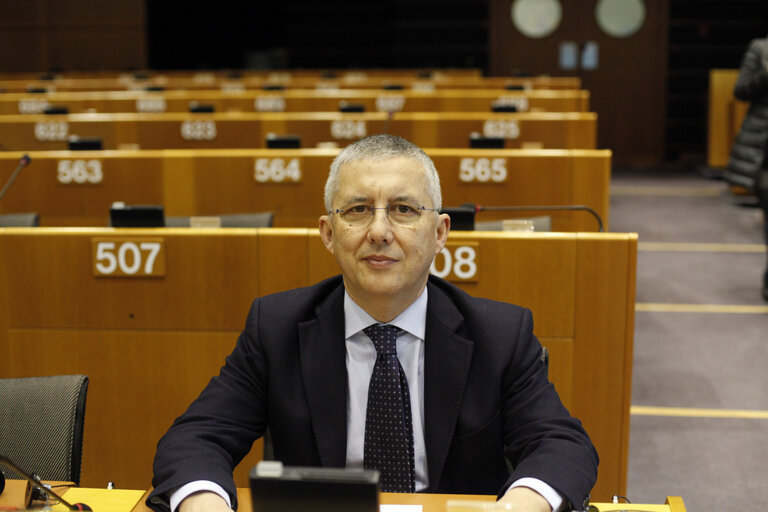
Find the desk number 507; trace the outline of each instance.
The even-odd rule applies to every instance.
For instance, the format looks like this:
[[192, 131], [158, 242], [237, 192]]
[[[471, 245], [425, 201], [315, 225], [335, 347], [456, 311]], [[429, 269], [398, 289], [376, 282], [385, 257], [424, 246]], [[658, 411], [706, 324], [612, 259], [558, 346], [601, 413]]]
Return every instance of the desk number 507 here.
[[162, 240], [141, 241], [135, 240], [94, 240], [93, 249], [94, 275], [99, 276], [126, 277], [137, 277], [160, 276], [165, 274], [164, 247]]

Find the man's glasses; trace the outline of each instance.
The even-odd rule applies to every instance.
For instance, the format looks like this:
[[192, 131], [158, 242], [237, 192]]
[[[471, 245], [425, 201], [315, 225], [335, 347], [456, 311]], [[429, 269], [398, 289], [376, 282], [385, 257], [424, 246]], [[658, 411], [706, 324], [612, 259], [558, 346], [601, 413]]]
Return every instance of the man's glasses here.
[[439, 211], [435, 208], [427, 208], [424, 206], [418, 206], [405, 203], [397, 203], [382, 207], [377, 207], [361, 204], [353, 205], [328, 212], [332, 215], [336, 214], [345, 222], [353, 226], [367, 226], [373, 221], [376, 210], [384, 210], [391, 223], [398, 225], [412, 225], [417, 223], [425, 211]]

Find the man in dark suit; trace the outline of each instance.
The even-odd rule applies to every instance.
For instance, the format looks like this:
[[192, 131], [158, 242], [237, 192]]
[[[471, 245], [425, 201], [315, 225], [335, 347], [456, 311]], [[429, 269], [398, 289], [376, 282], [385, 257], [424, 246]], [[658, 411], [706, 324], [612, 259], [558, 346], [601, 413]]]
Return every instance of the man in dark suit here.
[[[433, 164], [423, 151], [399, 137], [382, 135], [366, 138], [344, 149], [333, 162], [324, 194], [327, 214], [320, 218], [321, 239], [340, 265], [342, 275], [311, 286], [255, 299], [239, 341], [221, 371], [160, 441], [154, 465], [154, 491], [147, 504], [158, 510], [227, 510], [237, 504], [232, 470], [269, 426], [276, 459], [288, 465], [372, 468], [381, 471], [383, 490], [449, 493], [499, 494], [500, 501], [516, 505], [515, 510], [548, 511], [582, 507], [596, 478], [597, 454], [578, 420], [571, 417], [549, 382], [541, 347], [534, 335], [531, 311], [508, 304], [476, 298], [429, 274], [430, 264], [445, 244], [450, 227], [450, 217], [439, 213], [441, 202], [439, 179]], [[394, 427], [381, 425], [379, 408], [393, 404], [398, 416]], [[389, 361], [396, 383], [380, 385], [382, 361]]]

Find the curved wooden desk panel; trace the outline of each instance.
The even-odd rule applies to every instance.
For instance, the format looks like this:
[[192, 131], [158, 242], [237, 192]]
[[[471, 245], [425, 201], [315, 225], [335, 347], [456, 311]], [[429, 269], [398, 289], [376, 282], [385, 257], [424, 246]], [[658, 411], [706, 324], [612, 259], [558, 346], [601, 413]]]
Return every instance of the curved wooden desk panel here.
[[139, 91], [55, 92], [43, 94], [21, 93], [7, 93], [0, 95], [0, 115], [43, 113], [47, 106], [65, 106], [70, 113], [98, 112], [103, 113], [176, 112], [188, 112], [191, 103], [213, 106], [216, 112], [314, 112], [319, 111], [338, 112], [342, 101], [362, 106], [366, 112], [388, 111], [419, 112], [491, 112], [493, 104], [514, 105], [517, 111], [574, 112], [589, 112], [589, 92], [584, 90], [544, 90], [510, 91], [494, 89], [457, 89], [382, 91], [370, 89], [340, 89], [336, 90], [290, 89], [282, 91], [262, 91], [254, 90], [234, 92], [211, 90], [191, 91], [187, 90], [155, 92]]
[[711, 69], [709, 77], [708, 118], [707, 154], [707, 165], [713, 168], [725, 168], [728, 163], [733, 142], [738, 134], [750, 104], [736, 99], [734, 95], [734, 87], [739, 75], [739, 69]]
[[[315, 227], [323, 209], [321, 194], [331, 161], [339, 150], [212, 150], [31, 152], [32, 163], [19, 176], [0, 205], [0, 213], [34, 211], [39, 212], [42, 226], [107, 226], [111, 202], [123, 201], [127, 204], [162, 204], [168, 216], [220, 215], [258, 211], [273, 211], [275, 227]], [[598, 212], [607, 231], [609, 227], [609, 192], [611, 152], [607, 150], [497, 150], [427, 149], [441, 176], [444, 206], [457, 206], [469, 202], [487, 206], [584, 205]], [[477, 222], [517, 217], [550, 216], [553, 231], [597, 231], [597, 221], [588, 212], [544, 211], [526, 212], [479, 212]], [[19, 154], [0, 155], [0, 182], [4, 183], [13, 173]]]
[[[0, 377], [16, 377], [77, 372], [90, 375], [82, 481], [84, 486], [101, 486], [105, 480], [117, 481], [121, 487], [146, 488], [156, 441], [222, 365], [234, 345], [253, 297], [308, 284], [337, 273], [335, 262], [322, 245], [314, 229], [103, 229], [0, 228]], [[537, 337], [550, 351], [550, 376], [567, 407], [582, 420], [601, 456], [599, 479], [592, 497], [605, 500], [626, 488], [637, 237], [633, 234], [454, 232], [433, 269], [472, 294], [521, 304], [533, 310]], [[147, 251], [122, 251], [123, 244], [162, 241], [163, 275], [132, 277], [99, 274], [96, 263], [110, 263], [105, 253], [115, 255], [120, 268], [131, 267], [139, 254], [143, 270]], [[236, 470], [238, 485], [246, 485], [248, 469], [261, 457], [259, 444]], [[96, 244], [114, 244], [96, 252]]]
[[267, 134], [288, 135], [293, 134], [301, 136], [301, 147], [310, 148], [329, 143], [345, 146], [366, 135], [389, 133], [402, 136], [421, 147], [469, 147], [471, 134], [503, 137], [507, 148], [520, 148], [529, 143], [543, 149], [595, 149], [597, 115], [593, 113], [504, 113], [458, 112], [428, 113], [401, 112], [391, 116], [382, 112], [360, 113], [242, 113], [231, 112], [202, 114], [180, 113], [29, 115], [14, 115], [0, 116], [0, 138], [6, 151], [64, 150], [71, 136], [100, 138], [104, 149], [120, 149], [127, 145], [137, 149], [256, 148], [265, 148]]
[[10, 79], [0, 80], [0, 89], [9, 92], [24, 92], [30, 88], [57, 91], [143, 90], [148, 87], [161, 87], [166, 89], [203, 90], [219, 89], [224, 90], [262, 89], [271, 85], [295, 89], [380, 89], [397, 86], [407, 89], [484, 89], [493, 88], [504, 90], [510, 87], [522, 89], [581, 89], [581, 80], [577, 77], [551, 77], [543, 76], [521, 77], [443, 76], [430, 77], [381, 75], [377, 76], [350, 75], [331, 78], [314, 76], [294, 76], [290, 73], [278, 72], [265, 75], [247, 75], [240, 79], [232, 79], [203, 73], [191, 76], [177, 76], [161, 75], [142, 80], [137, 80], [128, 75], [115, 78], [63, 78], [53, 81], [21, 79]]

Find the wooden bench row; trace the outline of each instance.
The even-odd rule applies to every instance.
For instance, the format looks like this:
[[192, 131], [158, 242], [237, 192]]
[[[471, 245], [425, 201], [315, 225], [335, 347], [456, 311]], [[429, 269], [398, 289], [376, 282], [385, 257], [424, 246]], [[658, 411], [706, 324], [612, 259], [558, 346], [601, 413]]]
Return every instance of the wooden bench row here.
[[[17, 178], [0, 205], [1, 213], [37, 211], [44, 226], [106, 226], [112, 201], [122, 201], [128, 204], [162, 204], [168, 216], [207, 216], [272, 210], [276, 227], [314, 227], [323, 211], [322, 192], [331, 161], [338, 151], [331, 149], [274, 150], [246, 150], [84, 151], [32, 152], [32, 163]], [[611, 152], [607, 150], [501, 150], [427, 149], [441, 176], [444, 206], [457, 206], [469, 202], [485, 206], [586, 205], [598, 213], [607, 231], [609, 224], [609, 192]], [[479, 222], [525, 216], [550, 216], [554, 231], [597, 231], [598, 223], [588, 212], [542, 211], [528, 212], [479, 212], [476, 218]], [[12, 176], [19, 154], [0, 154], [0, 184]]]
[[268, 134], [286, 135], [295, 134], [300, 136], [301, 147], [309, 148], [329, 143], [342, 147], [364, 136], [380, 133], [389, 133], [401, 136], [422, 147], [469, 147], [472, 134], [503, 138], [506, 148], [530, 147], [548, 149], [595, 149], [597, 114], [593, 113], [484, 113], [477, 112], [417, 113], [404, 112], [388, 114], [379, 112], [363, 113], [229, 113], [206, 114], [176, 113], [148, 114], [72, 114], [56, 116], [46, 115], [14, 115], [0, 116], [0, 142], [4, 151], [67, 150], [70, 137], [98, 137], [104, 149], [138, 148], [145, 149], [245, 148], [265, 148]]
[[42, 80], [14, 79], [0, 80], [0, 92], [23, 92], [28, 90], [67, 91], [143, 90], [149, 87], [156, 88], [194, 90], [206, 89], [235, 90], [260, 89], [278, 87], [305, 89], [428, 89], [511, 89], [581, 89], [581, 80], [576, 77], [549, 77], [545, 76], [525, 77], [442, 76], [425, 78], [410, 76], [397, 77], [354, 75], [333, 78], [306, 76], [293, 76], [276, 74], [272, 76], [245, 76], [241, 78], [221, 78], [214, 75], [185, 77], [159, 76], [138, 80], [130, 76], [115, 78], [63, 78], [56, 80]]
[[179, 78], [188, 78], [198, 81], [225, 80], [234, 78], [257, 77], [267, 78], [273, 81], [288, 81], [295, 77], [334, 78], [350, 81], [368, 77], [396, 78], [405, 77], [439, 79], [447, 77], [482, 77], [482, 71], [478, 68], [330, 68], [321, 69], [287, 68], [283, 69], [196, 70], [137, 70], [132, 72], [111, 70], [78, 71], [74, 70], [42, 73], [22, 72], [0, 72], [0, 79], [46, 80], [51, 81], [64, 79], [109, 78], [128, 80], [146, 80], [158, 77]]
[[45, 113], [46, 109], [54, 113], [64, 108], [70, 113], [96, 112], [107, 113], [152, 112], [188, 112], [192, 109], [212, 108], [217, 112], [299, 112], [338, 111], [343, 107], [347, 109], [361, 108], [368, 112], [489, 112], [496, 108], [513, 108], [520, 112], [535, 111], [558, 112], [589, 112], [589, 92], [584, 90], [559, 90], [504, 91], [477, 89], [449, 89], [425, 91], [380, 91], [368, 89], [318, 90], [292, 89], [284, 91], [254, 91], [224, 92], [216, 90], [147, 92], [143, 91], [59, 92], [41, 94], [21, 93], [0, 93], [0, 115]]
[[[103, 486], [105, 475], [125, 488], [144, 488], [157, 440], [218, 369], [232, 349], [253, 297], [313, 283], [338, 272], [335, 262], [322, 245], [316, 230], [250, 229], [0, 229], [0, 377], [72, 373], [84, 373], [90, 377], [81, 484], [87, 487]], [[432, 269], [474, 295], [521, 304], [533, 310], [536, 335], [550, 351], [550, 375], [567, 407], [582, 420], [601, 457], [600, 473], [592, 498], [603, 501], [626, 490], [637, 236], [632, 234], [453, 233], [443, 254], [438, 256]], [[260, 458], [260, 442], [237, 470], [237, 485], [246, 486], [248, 469]]]

